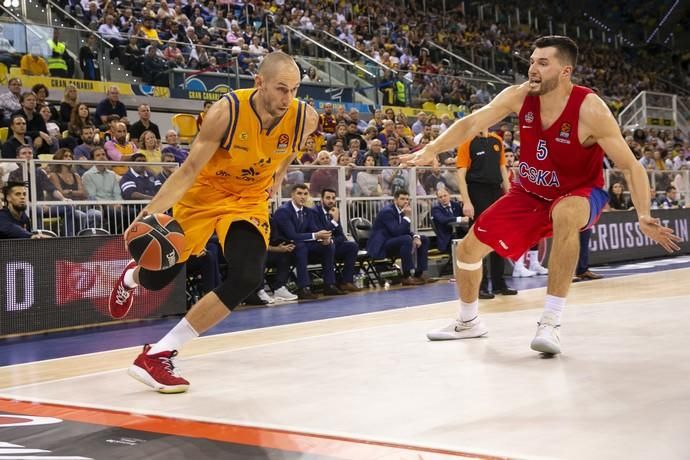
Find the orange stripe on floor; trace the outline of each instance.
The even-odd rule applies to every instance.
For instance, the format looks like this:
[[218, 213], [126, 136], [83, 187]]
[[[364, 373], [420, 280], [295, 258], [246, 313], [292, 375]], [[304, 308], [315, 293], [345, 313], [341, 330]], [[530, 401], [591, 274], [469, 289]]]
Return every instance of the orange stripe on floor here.
[[186, 420], [77, 407], [0, 399], [0, 410], [16, 414], [59, 418], [65, 420], [106, 426], [186, 437], [201, 438], [224, 442], [309, 454], [329, 456], [346, 459], [397, 460], [424, 460], [467, 459], [496, 460], [507, 458], [477, 454], [454, 452], [436, 449], [425, 449], [397, 444], [363, 441], [331, 436], [315, 435], [279, 430]]

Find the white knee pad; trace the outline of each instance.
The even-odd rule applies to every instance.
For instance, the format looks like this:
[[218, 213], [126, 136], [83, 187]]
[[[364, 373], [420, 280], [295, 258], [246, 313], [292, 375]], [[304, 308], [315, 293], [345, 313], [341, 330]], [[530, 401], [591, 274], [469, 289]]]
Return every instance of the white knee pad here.
[[478, 270], [482, 268], [482, 262], [481, 260], [475, 263], [467, 263], [463, 262], [458, 259], [456, 262], [456, 265], [458, 269], [469, 271], [474, 271]]

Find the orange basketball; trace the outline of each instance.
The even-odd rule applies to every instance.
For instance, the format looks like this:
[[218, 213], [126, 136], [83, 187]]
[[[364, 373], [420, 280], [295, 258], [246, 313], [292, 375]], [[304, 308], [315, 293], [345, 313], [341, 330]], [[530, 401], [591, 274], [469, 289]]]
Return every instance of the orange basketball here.
[[165, 270], [175, 265], [178, 261], [185, 246], [184, 233], [179, 223], [170, 216], [165, 214], [153, 214], [135, 222], [131, 227], [126, 236], [126, 245], [132, 257], [141, 267], [154, 271]]

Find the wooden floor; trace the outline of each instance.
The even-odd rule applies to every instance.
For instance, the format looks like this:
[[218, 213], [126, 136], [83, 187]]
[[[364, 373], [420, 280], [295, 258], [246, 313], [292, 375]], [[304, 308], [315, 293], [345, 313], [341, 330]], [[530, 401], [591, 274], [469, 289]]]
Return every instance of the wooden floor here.
[[0, 397], [172, 417], [193, 420], [291, 430], [467, 452], [522, 458], [690, 459], [690, 335], [687, 331], [690, 324], [690, 268], [574, 284], [571, 290], [561, 332], [564, 354], [545, 360], [528, 348], [543, 304], [544, 288], [481, 303], [480, 311], [490, 331], [488, 338], [436, 343], [426, 341], [425, 331], [447, 324], [457, 313], [458, 303], [454, 301], [369, 314], [201, 338], [187, 345], [180, 359], [180, 368], [193, 385], [187, 394], [163, 397], [129, 378], [124, 371], [139, 350], [134, 348], [0, 368]]

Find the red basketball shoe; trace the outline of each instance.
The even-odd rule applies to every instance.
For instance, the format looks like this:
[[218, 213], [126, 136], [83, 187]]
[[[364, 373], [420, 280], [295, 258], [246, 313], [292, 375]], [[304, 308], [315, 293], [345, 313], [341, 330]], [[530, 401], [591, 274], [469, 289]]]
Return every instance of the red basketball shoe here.
[[112, 317], [118, 319], [122, 318], [128, 314], [132, 306], [134, 298], [134, 288], [128, 288], [124, 282], [125, 273], [129, 270], [135, 268], [137, 265], [133, 259], [127, 265], [122, 272], [109, 297], [108, 306], [109, 312]]
[[177, 355], [177, 350], [165, 351], [151, 355], [146, 354], [151, 349], [151, 345], [144, 345], [143, 351], [129, 368], [128, 372], [130, 376], [160, 392], [169, 394], [185, 392], [189, 386], [189, 382], [178, 374], [174, 365], [173, 360]]

